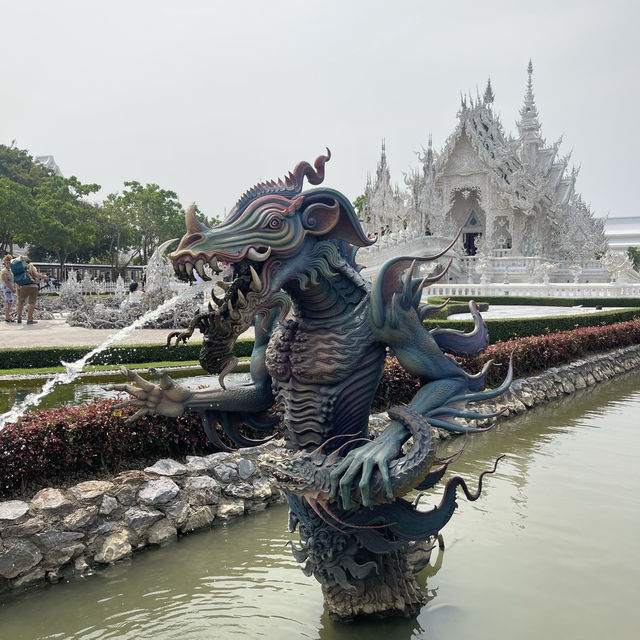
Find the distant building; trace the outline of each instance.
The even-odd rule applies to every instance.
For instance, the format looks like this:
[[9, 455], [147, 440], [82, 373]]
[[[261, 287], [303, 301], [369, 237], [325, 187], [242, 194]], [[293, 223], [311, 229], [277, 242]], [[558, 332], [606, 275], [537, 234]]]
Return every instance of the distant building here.
[[640, 249], [640, 216], [632, 217], [609, 217], [605, 222], [605, 234], [611, 251], [617, 253], [624, 253], [630, 247], [635, 247]]
[[37, 162], [47, 169], [53, 172], [55, 176], [64, 177], [59, 167], [55, 161], [54, 156], [50, 155], [44, 155], [40, 156], [35, 156], [33, 161]]
[[365, 192], [363, 225], [369, 234], [381, 233], [382, 228], [408, 233], [413, 236], [428, 234], [451, 237], [462, 227], [460, 253], [470, 256], [480, 253], [488, 256], [539, 257], [552, 261], [565, 260], [581, 262], [592, 260], [607, 251], [603, 219], [595, 217], [575, 188], [578, 169], [568, 167], [570, 158], [559, 154], [561, 139], [550, 145], [543, 139], [533, 92], [532, 66], [530, 61], [525, 95], [517, 127], [517, 136], [506, 135], [498, 117], [493, 111], [494, 95], [490, 80], [482, 97], [462, 97], [457, 126], [439, 153], [434, 150], [430, 137], [427, 150], [419, 156], [423, 165], [405, 177], [405, 192], [391, 185], [384, 142], [375, 181], [368, 180]]

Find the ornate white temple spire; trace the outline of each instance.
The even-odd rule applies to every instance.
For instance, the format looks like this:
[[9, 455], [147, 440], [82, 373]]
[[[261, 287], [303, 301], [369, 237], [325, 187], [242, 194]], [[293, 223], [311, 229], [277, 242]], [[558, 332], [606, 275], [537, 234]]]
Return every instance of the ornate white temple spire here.
[[491, 84], [490, 78], [488, 78], [487, 85], [484, 93], [483, 100], [485, 105], [488, 104], [492, 104], [494, 101], [494, 96], [495, 98]]
[[540, 125], [533, 92], [533, 85], [532, 81], [533, 67], [530, 59], [527, 70], [528, 74], [527, 89], [525, 95], [523, 107], [520, 110], [520, 120], [517, 125], [520, 136], [520, 140], [522, 147], [522, 157], [533, 162], [536, 150], [543, 146], [544, 143], [540, 135]]

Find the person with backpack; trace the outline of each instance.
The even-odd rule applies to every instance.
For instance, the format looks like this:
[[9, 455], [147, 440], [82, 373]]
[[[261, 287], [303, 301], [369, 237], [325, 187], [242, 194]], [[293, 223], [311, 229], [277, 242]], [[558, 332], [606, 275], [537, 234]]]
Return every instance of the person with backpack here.
[[3, 259], [3, 267], [0, 272], [0, 286], [3, 295], [5, 307], [5, 319], [7, 323], [13, 322], [10, 316], [10, 311], [16, 292], [16, 287], [12, 270], [11, 270], [10, 266], [13, 256], [6, 254]]
[[38, 292], [38, 280], [43, 279], [48, 280], [49, 276], [39, 273], [28, 257], [18, 257], [11, 260], [11, 271], [13, 272], [15, 283], [20, 287], [18, 293], [17, 320], [18, 324], [22, 322], [22, 311], [26, 300], [27, 303], [27, 324], [37, 324], [37, 321], [33, 320], [33, 315]]

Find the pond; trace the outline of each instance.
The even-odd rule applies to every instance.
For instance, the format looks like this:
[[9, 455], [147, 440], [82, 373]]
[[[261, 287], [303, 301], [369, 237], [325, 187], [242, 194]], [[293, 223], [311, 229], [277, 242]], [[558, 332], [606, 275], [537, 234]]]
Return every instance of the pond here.
[[[49, 409], [67, 405], [75, 406], [108, 397], [116, 397], [119, 392], [107, 391], [102, 387], [110, 383], [121, 383], [126, 382], [126, 378], [119, 373], [110, 375], [99, 374], [79, 377], [71, 383], [58, 385], [47, 395], [43, 398], [38, 409]], [[21, 402], [32, 392], [39, 392], [44, 384], [44, 380], [40, 378], [21, 378], [0, 381], [0, 414], [9, 410], [12, 406]], [[201, 368], [196, 369], [182, 369], [169, 372], [172, 378], [181, 380], [182, 384], [192, 389], [202, 385], [218, 387], [217, 376], [206, 374]], [[238, 373], [228, 375], [225, 379], [229, 382], [249, 380], [249, 374]], [[151, 379], [147, 372], [141, 372], [142, 377]]]
[[[466, 438], [465, 451], [453, 469], [475, 487], [478, 474], [505, 452], [496, 474], [488, 477], [482, 497], [473, 504], [460, 497], [456, 514], [444, 530], [445, 552], [419, 575], [430, 599], [416, 618], [338, 624], [324, 614], [319, 584], [303, 575], [284, 544], [292, 537], [286, 531], [286, 507], [279, 506], [221, 527], [190, 535], [167, 547], [135, 555], [134, 560], [103, 570], [81, 581], [55, 585], [40, 590], [2, 596], [0, 612], [1, 637], [14, 639], [125, 639], [188, 640], [240, 638], [379, 639], [567, 639], [636, 638], [638, 567], [640, 563], [640, 434], [637, 417], [640, 412], [640, 375], [630, 374], [499, 424], [493, 431]], [[425, 510], [438, 502], [438, 494], [423, 501]], [[464, 440], [456, 439], [449, 448], [458, 449]]]

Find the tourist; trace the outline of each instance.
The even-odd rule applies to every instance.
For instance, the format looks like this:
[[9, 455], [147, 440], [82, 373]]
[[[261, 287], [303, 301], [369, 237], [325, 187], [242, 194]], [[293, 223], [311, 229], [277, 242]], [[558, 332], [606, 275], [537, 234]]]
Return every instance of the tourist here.
[[[39, 288], [38, 287], [38, 280], [48, 280], [49, 276], [39, 273], [29, 258], [25, 256], [19, 259], [26, 265], [25, 271], [25, 277], [21, 283], [16, 277], [16, 283], [19, 287], [17, 312], [18, 316], [17, 320], [18, 324], [22, 322], [22, 312], [26, 300], [27, 303], [27, 324], [37, 324], [37, 321], [33, 319], [34, 310]], [[12, 262], [12, 272], [16, 273]]]
[[16, 287], [13, 274], [10, 267], [13, 256], [9, 254], [4, 256], [3, 263], [3, 267], [0, 271], [1, 288], [5, 305], [5, 319], [7, 323], [13, 322], [10, 316], [10, 311], [16, 292]]

